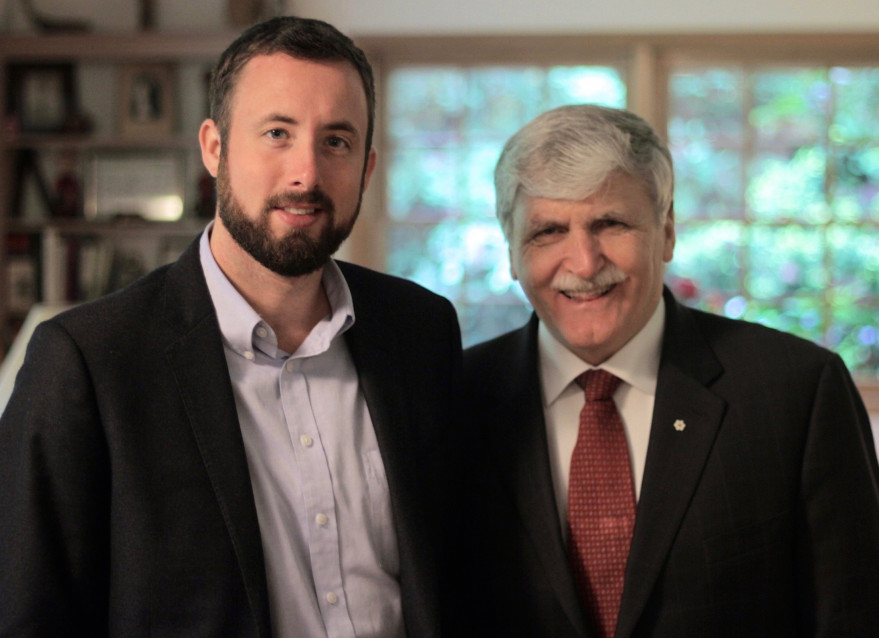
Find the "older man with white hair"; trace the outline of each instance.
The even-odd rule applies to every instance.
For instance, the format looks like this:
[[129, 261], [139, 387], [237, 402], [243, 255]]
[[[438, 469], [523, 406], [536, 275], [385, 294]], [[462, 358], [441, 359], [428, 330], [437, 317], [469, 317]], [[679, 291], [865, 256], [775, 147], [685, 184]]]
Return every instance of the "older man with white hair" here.
[[476, 635], [533, 636], [868, 636], [879, 628], [879, 476], [869, 420], [850, 375], [838, 355], [791, 335], [686, 308], [663, 285], [664, 264], [672, 259], [675, 244], [672, 159], [666, 145], [644, 120], [625, 110], [581, 105], [557, 108], [534, 119], [508, 141], [496, 168], [497, 212], [509, 244], [512, 271], [536, 311], [525, 327], [465, 351], [466, 398], [485, 473], [468, 519], [480, 563], [472, 597], [486, 623]]

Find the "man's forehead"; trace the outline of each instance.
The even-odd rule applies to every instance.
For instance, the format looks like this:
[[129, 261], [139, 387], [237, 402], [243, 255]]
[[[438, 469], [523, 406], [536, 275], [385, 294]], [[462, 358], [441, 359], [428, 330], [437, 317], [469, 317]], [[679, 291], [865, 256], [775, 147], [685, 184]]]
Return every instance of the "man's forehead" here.
[[314, 59], [295, 56], [285, 52], [273, 52], [256, 55], [246, 62], [239, 72], [237, 86], [247, 81], [260, 84], [268, 80], [282, 81], [290, 78], [292, 72], [314, 72], [322, 77], [326, 74], [339, 73], [346, 76], [346, 80], [366, 102], [366, 91], [361, 77], [356, 67], [350, 61], [343, 59]]
[[[339, 95], [335, 103], [338, 114], [331, 119], [352, 121], [365, 128], [368, 123], [368, 108], [365, 90], [357, 69], [348, 60], [314, 60], [302, 58], [279, 52], [254, 56], [241, 70], [231, 101], [231, 109], [234, 115], [240, 105], [245, 104], [248, 110], [255, 109], [264, 118], [268, 112], [278, 113], [286, 117], [295, 117], [294, 113], [285, 113], [281, 104], [248, 100], [254, 93], [267, 94], [276, 86], [282, 96], [287, 90], [309, 82], [305, 75], [312, 74], [320, 80], [315, 82], [315, 95], [308, 95], [308, 103], [315, 103], [323, 87], [335, 87]], [[333, 74], [342, 74], [345, 79], [335, 86], [329, 77]], [[303, 103], [299, 99], [296, 104]]]

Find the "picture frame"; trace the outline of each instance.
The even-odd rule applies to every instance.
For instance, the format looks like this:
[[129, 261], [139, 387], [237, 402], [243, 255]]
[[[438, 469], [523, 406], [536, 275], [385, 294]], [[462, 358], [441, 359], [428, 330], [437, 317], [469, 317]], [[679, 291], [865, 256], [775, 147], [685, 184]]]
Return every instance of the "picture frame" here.
[[177, 150], [157, 150], [150, 152], [92, 152], [86, 160], [86, 172], [84, 206], [85, 218], [93, 220], [138, 219], [149, 221], [177, 221], [183, 216], [185, 199], [186, 169], [185, 153]]
[[10, 313], [25, 314], [31, 306], [37, 301], [37, 265], [32, 257], [28, 255], [12, 255], [7, 258], [6, 268], [6, 280], [7, 308]]
[[168, 64], [139, 64], [125, 65], [120, 69], [119, 120], [119, 129], [122, 136], [128, 138], [144, 138], [167, 137], [173, 133], [176, 115], [175, 111], [176, 95], [174, 66]]
[[18, 133], [59, 133], [69, 131], [75, 124], [75, 118], [78, 111], [74, 65], [67, 63], [48, 63], [44, 64], [10, 64], [8, 68], [9, 89], [7, 102], [11, 114], [15, 119]]

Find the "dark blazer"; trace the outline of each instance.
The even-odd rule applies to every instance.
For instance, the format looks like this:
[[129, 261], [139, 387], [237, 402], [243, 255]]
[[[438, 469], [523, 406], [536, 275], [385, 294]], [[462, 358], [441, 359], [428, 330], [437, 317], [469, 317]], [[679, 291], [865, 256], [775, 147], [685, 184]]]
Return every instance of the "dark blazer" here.
[[[666, 290], [666, 323], [649, 445], [616, 636], [710, 637], [735, 636], [870, 636], [879, 631], [879, 475], [867, 413], [849, 375], [839, 357], [808, 342], [762, 327], [681, 307]], [[537, 361], [537, 318], [525, 327], [465, 351], [465, 404], [473, 419], [471, 428], [484, 434], [478, 456], [486, 473], [467, 519], [474, 532], [470, 538], [482, 561], [472, 569], [478, 577], [470, 594], [475, 609], [485, 612], [486, 625], [474, 629], [474, 636], [589, 636], [589, 632], [569, 568], [552, 485]], [[687, 424], [682, 432], [672, 426], [679, 418]]]
[[[200, 266], [197, 239], [176, 264], [159, 270], [121, 292], [72, 310], [41, 325], [35, 332], [0, 429], [0, 636], [268, 636], [270, 624], [261, 540], [245, 454], [217, 319]], [[460, 335], [454, 311], [447, 301], [411, 283], [340, 262], [353, 297], [357, 321], [345, 336], [375, 428], [387, 474], [400, 555], [402, 606], [407, 630], [411, 636], [438, 636], [442, 529], [455, 456], [447, 446], [456, 439], [451, 411], [460, 374]]]

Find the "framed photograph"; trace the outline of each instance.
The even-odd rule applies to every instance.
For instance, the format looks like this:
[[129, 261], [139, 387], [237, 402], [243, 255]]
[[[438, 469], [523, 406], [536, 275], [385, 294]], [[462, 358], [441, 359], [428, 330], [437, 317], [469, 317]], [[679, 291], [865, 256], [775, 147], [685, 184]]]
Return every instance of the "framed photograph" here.
[[12, 114], [16, 118], [19, 133], [50, 133], [65, 132], [72, 123], [78, 110], [76, 102], [74, 68], [72, 64], [10, 64], [9, 68], [9, 95], [8, 104]]
[[181, 218], [184, 208], [185, 186], [185, 154], [179, 151], [157, 151], [146, 153], [94, 153], [88, 158], [85, 191], [85, 216], [93, 220], [127, 218], [138, 218], [151, 221], [174, 221]]
[[175, 116], [174, 109], [175, 101], [174, 70], [173, 66], [164, 64], [138, 64], [121, 67], [119, 106], [120, 133], [125, 137], [136, 138], [163, 136], [170, 136], [174, 129]]
[[13, 313], [26, 313], [31, 306], [37, 301], [37, 276], [36, 263], [30, 256], [16, 255], [7, 258], [6, 269], [7, 279], [6, 283], [7, 303], [8, 310]]

